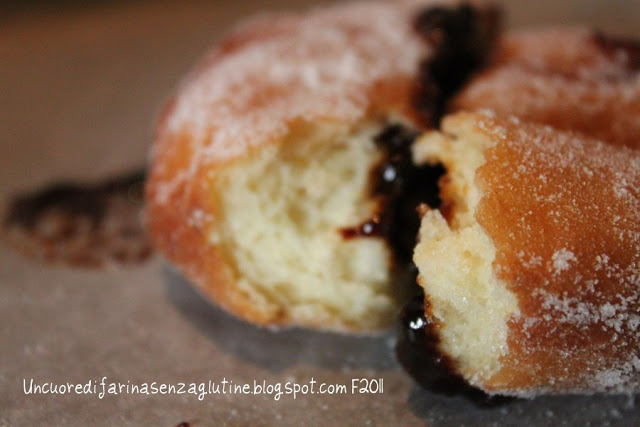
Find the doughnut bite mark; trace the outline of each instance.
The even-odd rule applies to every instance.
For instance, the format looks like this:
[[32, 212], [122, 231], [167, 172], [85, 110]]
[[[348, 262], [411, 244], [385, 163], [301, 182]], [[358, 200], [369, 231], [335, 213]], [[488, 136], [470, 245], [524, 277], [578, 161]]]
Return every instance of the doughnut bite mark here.
[[[240, 317], [261, 325], [300, 325], [340, 331], [375, 331], [392, 326], [399, 308], [411, 291], [402, 260], [409, 263], [419, 223], [415, 206], [431, 200], [412, 184], [420, 176], [435, 181], [439, 174], [430, 167], [414, 168], [409, 147], [425, 123], [425, 114], [436, 115], [438, 111], [417, 111], [414, 103], [420, 67], [440, 50], [456, 48], [449, 43], [434, 43], [422, 37], [413, 26], [417, 15], [429, 2], [408, 1], [399, 3], [352, 3], [299, 15], [280, 15], [257, 19], [238, 28], [197, 67], [168, 105], [159, 124], [147, 188], [147, 214], [150, 233], [157, 247], [214, 302]], [[470, 40], [496, 23], [469, 6], [448, 8], [438, 5], [438, 15], [458, 24], [438, 30], [448, 40], [464, 41], [465, 52], [473, 47]], [[461, 81], [479, 65], [494, 39], [487, 36], [472, 62], [457, 77]], [[399, 150], [388, 148], [383, 141], [394, 141], [395, 128], [403, 145]]]
[[470, 81], [451, 102], [450, 112], [466, 110], [491, 109], [500, 114], [515, 115], [522, 119], [550, 125], [563, 130], [577, 131], [616, 145], [640, 148], [640, 42], [628, 39], [615, 38], [592, 30], [582, 28], [550, 29], [518, 31], [506, 34], [490, 65]]
[[547, 127], [483, 114], [460, 113], [444, 118], [442, 133], [431, 132], [420, 138], [414, 147], [414, 158], [420, 163], [443, 164], [447, 172], [441, 183], [441, 198], [451, 206], [447, 219], [439, 210], [424, 208], [419, 240], [414, 256], [426, 298], [426, 324], [428, 336], [436, 336], [437, 350], [468, 383], [491, 394], [530, 396], [546, 393], [632, 393], [640, 390], [640, 186], [640, 154], [635, 150], [611, 145]]
[[237, 316], [261, 325], [301, 325], [341, 331], [371, 331], [391, 326], [399, 303], [392, 281], [392, 254], [382, 239], [344, 239], [340, 230], [361, 223], [376, 213], [378, 201], [369, 198], [369, 173], [382, 158], [373, 140], [390, 121], [411, 126], [410, 96], [419, 60], [429, 54], [430, 48], [413, 31], [411, 22], [416, 2], [399, 5], [388, 3], [359, 3], [324, 9], [301, 15], [277, 15], [250, 21], [237, 29], [197, 67], [168, 105], [159, 123], [147, 188], [147, 223], [156, 246], [210, 299]]

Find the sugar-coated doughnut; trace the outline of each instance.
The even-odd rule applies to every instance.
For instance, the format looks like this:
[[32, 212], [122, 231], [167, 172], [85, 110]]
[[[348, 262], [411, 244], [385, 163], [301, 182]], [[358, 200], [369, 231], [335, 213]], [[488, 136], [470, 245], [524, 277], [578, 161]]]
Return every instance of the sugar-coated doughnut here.
[[640, 148], [640, 53], [640, 42], [629, 39], [609, 36], [597, 31], [583, 28], [549, 28], [543, 29], [514, 31], [505, 35], [490, 65], [470, 81], [466, 86], [450, 103], [450, 111], [473, 110], [480, 108], [491, 109], [502, 114], [515, 115], [523, 119], [548, 124], [560, 129], [578, 131], [613, 144]]
[[[301, 14], [272, 15], [250, 20], [235, 30], [212, 51], [183, 84], [166, 109], [158, 126], [147, 187], [147, 222], [154, 244], [208, 297], [227, 310], [247, 320], [264, 325], [302, 325], [337, 330], [371, 331], [391, 326], [408, 287], [394, 286], [398, 270], [386, 241], [377, 237], [391, 233], [390, 200], [401, 197], [399, 173], [406, 179], [417, 176], [412, 169], [409, 146], [420, 128], [433, 121], [430, 100], [417, 108], [415, 100], [421, 88], [417, 75], [431, 77], [420, 65], [434, 56], [434, 45], [446, 42], [446, 56], [440, 55], [439, 67], [448, 67], [451, 59], [466, 58], [468, 52], [475, 58], [449, 86], [454, 87], [480, 60], [485, 49], [476, 49], [475, 36], [485, 30], [472, 6], [437, 6], [425, 14], [424, 7], [435, 2], [408, 1], [402, 2], [348, 4]], [[416, 232], [409, 232], [408, 260], [417, 230], [416, 200], [409, 207]], [[440, 40], [436, 43], [422, 33], [438, 29]], [[439, 87], [438, 76], [426, 86], [432, 90]], [[428, 19], [415, 29], [417, 16]], [[450, 49], [453, 45], [462, 47], [462, 54]], [[439, 105], [444, 94], [433, 94]], [[479, 38], [489, 44], [492, 36]]]
[[442, 133], [433, 131], [420, 138], [414, 146], [414, 157], [417, 162], [442, 163], [447, 171], [441, 182], [444, 210], [424, 207], [419, 239], [414, 256], [425, 295], [425, 318], [413, 325], [439, 354], [446, 365], [470, 384], [492, 394], [527, 396], [549, 393], [639, 392], [640, 382], [640, 152], [548, 127], [488, 113], [459, 113], [443, 119]]

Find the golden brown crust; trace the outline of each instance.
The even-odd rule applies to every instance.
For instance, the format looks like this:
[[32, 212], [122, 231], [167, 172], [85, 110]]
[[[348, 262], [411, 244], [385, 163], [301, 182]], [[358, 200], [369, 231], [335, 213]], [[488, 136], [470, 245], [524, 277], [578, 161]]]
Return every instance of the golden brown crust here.
[[249, 161], [253, 153], [264, 147], [281, 142], [291, 124], [297, 121], [337, 121], [353, 125], [367, 117], [395, 115], [410, 121], [409, 99], [414, 73], [427, 48], [412, 31], [410, 21], [414, 7], [408, 2], [402, 6], [386, 3], [358, 3], [300, 15], [284, 15], [258, 19], [238, 28], [199, 65], [165, 109], [161, 117], [151, 159], [151, 169], [146, 188], [148, 229], [157, 248], [209, 297], [229, 311], [258, 324], [289, 324], [292, 320], [275, 307], [258, 303], [237, 287], [235, 273], [226, 260], [224, 249], [211, 241], [210, 236], [218, 224], [220, 188], [216, 180], [220, 172], [239, 162]]
[[500, 114], [515, 115], [523, 119], [547, 124], [563, 130], [578, 131], [613, 144], [640, 148], [640, 73], [634, 61], [640, 51], [640, 44], [604, 38], [593, 31], [581, 28], [567, 29], [552, 29], [514, 32], [506, 36], [491, 66], [470, 81], [466, 88], [451, 102], [451, 111], [470, 110], [484, 108], [493, 110]]
[[482, 194], [476, 215], [477, 221], [487, 232], [496, 248], [495, 273], [518, 298], [519, 314], [508, 321], [508, 352], [501, 360], [502, 368], [485, 386], [489, 390], [514, 392], [520, 394], [550, 392], [631, 392], [640, 389], [640, 212], [640, 153], [630, 149], [608, 145], [573, 134], [556, 131], [548, 127], [485, 116], [471, 116], [478, 130], [497, 143], [485, 152], [486, 163], [477, 170], [476, 181]]

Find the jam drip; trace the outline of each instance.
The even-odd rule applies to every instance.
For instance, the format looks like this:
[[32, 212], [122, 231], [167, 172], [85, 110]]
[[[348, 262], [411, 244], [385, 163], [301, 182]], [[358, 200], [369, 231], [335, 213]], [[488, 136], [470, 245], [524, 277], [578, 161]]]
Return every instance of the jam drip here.
[[[475, 8], [468, 5], [461, 5], [455, 8], [439, 7], [427, 8], [420, 13], [415, 21], [415, 29], [434, 49], [434, 53], [421, 63], [413, 103], [418, 118], [425, 127], [436, 127], [445, 111], [447, 102], [472, 74], [484, 65], [493, 49], [499, 32], [501, 17], [497, 8]], [[415, 166], [412, 161], [411, 147], [418, 135], [416, 131], [396, 124], [388, 126], [374, 139], [384, 156], [383, 161], [371, 171], [371, 196], [379, 201], [379, 211], [361, 225], [340, 229], [344, 238], [365, 237], [385, 237], [389, 242], [398, 263], [410, 265], [414, 246], [419, 227], [419, 217], [415, 210], [422, 202], [434, 209], [442, 205], [438, 192], [438, 181], [445, 171], [442, 166]]]
[[414, 28], [434, 49], [433, 55], [420, 63], [418, 82], [414, 95], [413, 105], [420, 120], [426, 127], [437, 127], [446, 110], [448, 101], [476, 71], [485, 66], [496, 44], [501, 28], [502, 17], [499, 9], [495, 7], [475, 8], [465, 3], [457, 7], [433, 7], [424, 9], [417, 17], [414, 23]]
[[141, 262], [150, 256], [152, 248], [142, 223], [144, 169], [111, 178], [91, 185], [67, 183], [57, 183], [31, 193], [16, 196], [11, 200], [2, 222], [2, 233], [13, 246], [30, 256], [51, 261], [63, 261], [73, 265], [96, 267], [108, 262], [127, 263]]
[[428, 302], [425, 303], [424, 294], [416, 296], [406, 304], [401, 314], [402, 334], [396, 346], [396, 353], [399, 360], [405, 369], [422, 387], [435, 392], [447, 395], [464, 395], [479, 406], [494, 406], [513, 400], [512, 398], [488, 395], [482, 391], [469, 385], [461, 376], [457, 374], [452, 360], [444, 355], [438, 350], [439, 340], [437, 332], [438, 325], [433, 321], [431, 316], [424, 312], [429, 310]]
[[403, 264], [410, 264], [419, 227], [419, 219], [416, 209], [422, 202], [436, 209], [441, 204], [437, 183], [439, 179], [445, 172], [443, 166], [415, 166], [412, 161], [411, 147], [418, 135], [415, 131], [400, 125], [390, 125], [375, 138], [375, 142], [383, 154], [383, 159], [371, 172], [371, 197], [379, 201], [379, 211], [369, 219], [358, 226], [340, 229], [344, 238], [365, 237], [383, 237], [387, 239], [394, 253], [396, 260]]
[[614, 61], [625, 67], [628, 71], [635, 72], [640, 71], [640, 41], [635, 39], [614, 37], [596, 31], [593, 35], [593, 42], [608, 56]]

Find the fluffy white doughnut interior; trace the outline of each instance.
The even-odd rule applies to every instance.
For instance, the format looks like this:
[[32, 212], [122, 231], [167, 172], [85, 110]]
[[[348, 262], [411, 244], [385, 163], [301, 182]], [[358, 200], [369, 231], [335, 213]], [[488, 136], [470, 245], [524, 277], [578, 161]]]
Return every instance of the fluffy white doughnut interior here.
[[496, 252], [493, 243], [482, 227], [475, 221], [475, 213], [481, 194], [475, 183], [475, 172], [484, 162], [484, 151], [492, 143], [461, 121], [453, 122], [444, 123], [444, 133], [431, 132], [420, 138], [414, 146], [414, 160], [418, 163], [441, 163], [446, 167], [448, 178], [444, 182], [442, 194], [453, 202], [453, 216], [449, 225], [438, 209], [427, 211], [422, 218], [419, 240], [413, 257], [419, 270], [419, 281], [431, 305], [431, 312], [439, 324], [441, 350], [452, 358], [461, 374], [472, 384], [488, 378], [500, 368], [500, 358], [507, 350], [507, 319], [518, 311], [517, 299], [495, 275], [492, 266]]
[[332, 329], [378, 329], [392, 324], [397, 305], [394, 300], [390, 278], [391, 262], [390, 253], [381, 239], [364, 238], [344, 239], [339, 232], [340, 228], [356, 225], [369, 217], [375, 207], [368, 194], [371, 167], [381, 157], [372, 138], [382, 129], [380, 124], [368, 123], [352, 128], [333, 123], [317, 124], [296, 123], [283, 143], [262, 150], [229, 171], [223, 185], [224, 224], [219, 228], [221, 241], [237, 273], [237, 283], [252, 298], [267, 309], [274, 318], [290, 318], [300, 323], [317, 325]]

